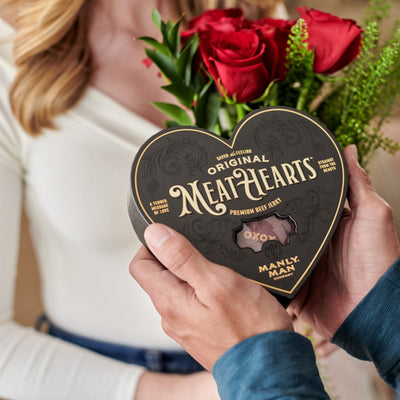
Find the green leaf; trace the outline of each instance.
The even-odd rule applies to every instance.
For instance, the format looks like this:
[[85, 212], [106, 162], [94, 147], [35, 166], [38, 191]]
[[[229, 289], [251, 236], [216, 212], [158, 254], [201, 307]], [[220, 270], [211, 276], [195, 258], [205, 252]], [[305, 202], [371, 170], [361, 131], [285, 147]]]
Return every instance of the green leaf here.
[[186, 111], [180, 107], [174, 104], [169, 103], [157, 102], [153, 102], [152, 104], [158, 109], [168, 116], [173, 118], [179, 125], [193, 125], [192, 119], [190, 117]]
[[153, 47], [154, 49], [167, 56], [170, 57], [172, 56], [171, 52], [168, 47], [163, 44], [159, 42], [155, 39], [151, 37], [146, 36], [143, 36], [138, 38], [138, 40], [140, 40], [149, 45]]
[[173, 120], [167, 120], [165, 121], [164, 121], [166, 128], [172, 128], [180, 126], [180, 124]]
[[173, 82], [181, 81], [176, 69], [174, 61], [166, 55], [151, 49], [146, 49], [145, 51], [147, 55], [158, 67], [165, 76]]
[[206, 95], [206, 94], [209, 90], [212, 85], [213, 85], [214, 81], [211, 79], [207, 81], [207, 82], [202, 88], [198, 96], [200, 100], [200, 98]]
[[168, 43], [172, 53], [176, 58], [179, 56], [181, 44], [181, 40], [180, 35], [179, 28], [182, 17], [173, 25], [172, 25], [167, 35], [167, 37]]
[[[196, 125], [203, 128], [213, 131], [217, 125], [219, 109], [220, 109], [222, 100], [218, 92], [210, 89], [204, 92], [199, 96], [195, 109], [195, 113]], [[208, 85], [209, 89], [212, 85]]]
[[162, 90], [163, 89], [168, 92], [175, 96], [179, 101], [183, 105], [188, 108], [192, 108], [194, 99], [194, 92], [192, 88], [187, 86], [186, 84], [179, 82], [178, 83], [174, 83], [166, 86], [162, 86]]
[[271, 81], [267, 87], [262, 95], [257, 99], [252, 101], [251, 103], [255, 103], [255, 104], [263, 102], [269, 97], [271, 90], [271, 89], [274, 85], [276, 82], [276, 80], [272, 81]]
[[172, 57], [172, 55], [170, 49], [162, 43], [151, 37], [147, 36], [142, 36], [137, 39], [153, 47], [156, 50], [163, 54], [164, 54], [168, 57]]
[[183, 47], [181, 52], [176, 62], [176, 68], [179, 75], [180, 75], [187, 85], [190, 85], [192, 78], [192, 67], [193, 59], [197, 51], [199, 44], [199, 39], [197, 34], [195, 34], [187, 41]]
[[245, 114], [246, 114], [245, 107], [244, 103], [237, 103], [235, 106], [237, 116], [237, 120], [240, 121], [244, 118]]
[[163, 43], [169, 46], [170, 48], [170, 44], [168, 38], [170, 32], [174, 25], [172, 21], [168, 20], [167, 22], [162, 22], [161, 28], [161, 32], [163, 37]]
[[161, 31], [162, 27], [163, 24], [161, 15], [160, 14], [156, 8], [154, 8], [152, 12], [152, 20], [155, 26]]

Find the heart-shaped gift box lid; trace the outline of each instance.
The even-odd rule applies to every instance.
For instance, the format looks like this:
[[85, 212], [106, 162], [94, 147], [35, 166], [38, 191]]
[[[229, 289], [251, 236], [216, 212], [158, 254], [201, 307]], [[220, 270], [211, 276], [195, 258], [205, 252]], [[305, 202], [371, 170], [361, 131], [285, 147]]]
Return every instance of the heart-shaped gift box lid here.
[[342, 149], [327, 128], [310, 115], [288, 107], [268, 107], [251, 112], [236, 127], [230, 139], [225, 139], [206, 130], [190, 126], [165, 129], [152, 136], [139, 150], [133, 162], [128, 210], [133, 226], [142, 243], [145, 227], [154, 222], [163, 223], [184, 234], [203, 255], [213, 262], [227, 266], [262, 285], [278, 297], [282, 303], [288, 303], [297, 293], [316, 265], [334, 232], [340, 219], [347, 192], [347, 169]]

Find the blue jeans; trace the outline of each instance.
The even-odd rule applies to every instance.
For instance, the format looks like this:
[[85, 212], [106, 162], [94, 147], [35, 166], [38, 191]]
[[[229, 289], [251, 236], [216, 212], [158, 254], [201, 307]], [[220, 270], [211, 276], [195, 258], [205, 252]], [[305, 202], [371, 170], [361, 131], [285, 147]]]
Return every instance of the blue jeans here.
[[45, 323], [48, 327], [48, 334], [74, 344], [114, 359], [131, 364], [142, 366], [153, 372], [158, 372], [182, 374], [187, 374], [201, 371], [205, 369], [195, 360], [190, 355], [183, 351], [164, 351], [139, 348], [96, 340], [71, 333], [53, 324], [45, 315], [38, 318], [35, 329], [40, 330]]

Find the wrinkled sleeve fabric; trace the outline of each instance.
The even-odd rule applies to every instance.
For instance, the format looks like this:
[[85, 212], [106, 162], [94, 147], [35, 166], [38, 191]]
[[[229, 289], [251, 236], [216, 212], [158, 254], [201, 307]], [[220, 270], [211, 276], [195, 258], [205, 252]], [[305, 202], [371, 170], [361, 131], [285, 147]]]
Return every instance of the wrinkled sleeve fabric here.
[[400, 259], [393, 264], [367, 295], [346, 319], [333, 337], [332, 342], [339, 346], [356, 358], [373, 362], [377, 370], [383, 379], [398, 392], [400, 392]]
[[311, 343], [308, 339], [297, 333], [286, 331], [275, 331], [261, 334], [247, 339], [233, 347], [218, 359], [213, 368], [213, 375], [217, 383], [221, 400], [299, 400], [330, 399], [322, 383], [316, 363], [315, 354]]

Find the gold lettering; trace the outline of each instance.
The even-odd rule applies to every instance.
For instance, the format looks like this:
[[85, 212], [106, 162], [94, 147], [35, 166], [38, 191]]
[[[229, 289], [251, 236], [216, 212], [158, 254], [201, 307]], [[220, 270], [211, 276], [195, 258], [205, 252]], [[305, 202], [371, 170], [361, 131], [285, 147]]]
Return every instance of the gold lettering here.
[[291, 163], [294, 164], [296, 168], [298, 173], [299, 173], [300, 177], [303, 182], [307, 180], [300, 165], [302, 163], [301, 160], [296, 160]]
[[298, 179], [295, 176], [295, 171], [292, 165], [291, 165], [287, 163], [283, 163], [281, 166], [283, 170], [286, 177], [287, 181], [289, 185], [292, 184], [299, 183]]
[[265, 196], [268, 194], [264, 192], [263, 191], [258, 178], [256, 174], [255, 169], [248, 169], [248, 170], [251, 174], [253, 178], [254, 183], [257, 189], [260, 196]]
[[311, 175], [308, 175], [309, 179], [315, 179], [317, 176], [317, 174], [314, 168], [309, 164], [310, 160], [310, 158], [304, 158], [303, 163], [303, 164], [311, 173]]
[[211, 184], [212, 186], [212, 182], [205, 182], [207, 183], [203, 183], [203, 187], [207, 196], [210, 205], [212, 205], [218, 203], [218, 200], [216, 200], [212, 198], [212, 194], [214, 191], [214, 189], [209, 187]]
[[269, 174], [268, 176], [267, 174], [267, 168], [263, 168], [259, 170], [259, 174], [261, 178], [262, 182], [267, 190], [271, 190], [274, 189], [274, 186], [270, 186], [268, 180], [266, 180], [270, 178]]
[[193, 210], [199, 214], [203, 214], [203, 212], [200, 208], [200, 205], [209, 213], [216, 216], [225, 214], [227, 210], [226, 204], [218, 203], [215, 207], [215, 211], [210, 207], [199, 190], [197, 186], [199, 181], [197, 180], [193, 182], [187, 184], [192, 188], [192, 197], [186, 188], [180, 185], [176, 185], [170, 188], [169, 193], [171, 197], [178, 198], [182, 197], [182, 209], [181, 213], [178, 217], [182, 217], [189, 214], [193, 214], [191, 210], [189, 210], [189, 204]]
[[262, 196], [258, 197], [254, 197], [250, 189], [250, 185], [255, 184], [257, 188], [261, 189], [258, 180], [255, 176], [255, 174], [254, 169], [248, 169], [252, 175], [254, 179], [250, 179], [246, 171], [246, 170], [238, 168], [233, 171], [233, 176], [236, 178], [243, 178], [243, 180], [238, 182], [237, 186], [242, 186], [243, 184], [246, 195], [250, 200], [257, 201], [262, 199]]
[[288, 272], [285, 268], [281, 268], [279, 271], [279, 275], [280, 275], [284, 274]]
[[276, 166], [272, 166], [271, 168], [271, 172], [272, 172], [276, 187], [278, 188], [279, 186], [280, 183], [281, 185], [282, 186], [287, 186], [287, 185], [279, 171]]
[[280, 260], [282, 261], [277, 261], [276, 264], [277, 264], [277, 268], [280, 267], [285, 266], [286, 264], [285, 260]]
[[220, 201], [228, 201], [232, 200], [232, 199], [223, 183], [220, 179], [216, 179], [216, 184]]
[[235, 199], [239, 198], [239, 196], [237, 192], [236, 188], [233, 182], [234, 178], [233, 176], [230, 176], [223, 179], [228, 182], [233, 195]]
[[267, 265], [262, 265], [264, 266], [259, 266], [259, 271], [260, 273], [265, 272], [267, 272], [269, 270]]

